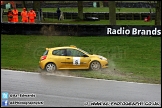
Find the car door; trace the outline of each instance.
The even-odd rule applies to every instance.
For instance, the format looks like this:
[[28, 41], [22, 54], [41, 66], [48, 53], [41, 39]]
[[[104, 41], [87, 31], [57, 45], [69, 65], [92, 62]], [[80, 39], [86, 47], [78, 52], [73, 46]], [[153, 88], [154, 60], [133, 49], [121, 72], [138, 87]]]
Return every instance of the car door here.
[[53, 60], [56, 65], [58, 69], [65, 68], [66, 68], [66, 64], [65, 60], [66, 54], [66, 49], [56, 49], [58, 50], [53, 50], [52, 54], [53, 56]]
[[83, 56], [86, 55], [82, 52], [78, 50], [74, 49], [67, 49], [67, 55], [65, 60], [67, 65], [66, 64], [67, 68], [72, 69], [84, 69], [88, 68], [89, 65], [88, 65], [90, 61], [90, 58], [87, 56]]

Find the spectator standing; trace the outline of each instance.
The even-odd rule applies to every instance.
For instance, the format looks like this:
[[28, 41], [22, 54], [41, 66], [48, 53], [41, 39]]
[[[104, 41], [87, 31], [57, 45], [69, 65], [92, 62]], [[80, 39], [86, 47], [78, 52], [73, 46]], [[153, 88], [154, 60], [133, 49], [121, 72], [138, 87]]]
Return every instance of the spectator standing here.
[[36, 15], [35, 11], [31, 8], [29, 12], [28, 11], [29, 22], [31, 23], [35, 23]]
[[57, 8], [57, 12], [58, 20], [60, 19], [61, 12], [60, 8]]
[[8, 22], [12, 22], [13, 20], [13, 13], [11, 9], [9, 7], [8, 13], [7, 11]]
[[13, 15], [13, 21], [11, 22], [16, 22], [14, 23], [18, 22], [18, 11], [15, 6], [13, 10], [12, 9]]
[[22, 13], [21, 11], [22, 21], [24, 23], [28, 22], [28, 13], [26, 9], [27, 8], [23, 8]]

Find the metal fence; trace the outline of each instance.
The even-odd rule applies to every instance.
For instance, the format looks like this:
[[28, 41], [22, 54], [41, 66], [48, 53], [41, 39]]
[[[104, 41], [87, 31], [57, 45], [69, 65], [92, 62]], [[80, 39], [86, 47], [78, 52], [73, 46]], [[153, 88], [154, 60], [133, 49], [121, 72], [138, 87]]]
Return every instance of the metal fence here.
[[[133, 13], [123, 12], [119, 12], [121, 13], [116, 13], [116, 19], [119, 20], [142, 20], [149, 15], [150, 15], [150, 13], [146, 12], [138, 13]], [[89, 17], [96, 17], [100, 19], [101, 20], [108, 20], [109, 18], [109, 13], [107, 12], [85, 12], [87, 13], [83, 13], [84, 18]], [[64, 19], [77, 19], [78, 13], [76, 12], [64, 12], [63, 15], [64, 15]], [[53, 12], [43, 12], [43, 16], [44, 18], [48, 18], [57, 19], [57, 13]], [[155, 19], [155, 13], [151, 13], [151, 17], [153, 19]]]
[[[121, 13], [116, 13], [116, 20], [145, 20], [143, 19], [149, 15], [151, 15], [151, 18], [153, 21], [155, 18], [155, 13], [151, 13], [151, 14], [149, 12], [133, 13], [123, 12], [119, 12]], [[84, 18], [89, 17], [96, 17], [100, 19], [101, 20], [109, 20], [109, 13], [107, 12], [87, 12], [82, 14], [84, 15], [83, 16]], [[41, 22], [44, 18], [55, 19], [57, 19], [57, 13], [55, 12], [42, 12], [40, 15], [40, 12], [36, 12], [37, 16], [36, 20], [38, 21], [36, 22]], [[76, 12], [63, 12], [64, 20], [69, 19], [77, 19], [78, 17], [78, 13]], [[2, 20], [4, 19], [7, 19], [7, 12], [4, 12], [3, 15], [2, 19], [1, 17], [1, 22], [6, 20]], [[19, 13], [19, 17], [21, 17], [20, 15], [20, 11]], [[1, 13], [2, 15], [2, 12]]]

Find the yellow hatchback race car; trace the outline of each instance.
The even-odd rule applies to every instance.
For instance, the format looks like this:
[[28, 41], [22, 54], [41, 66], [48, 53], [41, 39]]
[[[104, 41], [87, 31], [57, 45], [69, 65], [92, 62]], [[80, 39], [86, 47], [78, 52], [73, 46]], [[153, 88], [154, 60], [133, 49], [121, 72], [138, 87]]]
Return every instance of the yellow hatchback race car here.
[[42, 70], [44, 70], [48, 72], [53, 72], [57, 70], [68, 69], [83, 69], [98, 70], [103, 68], [107, 68], [108, 66], [108, 62], [107, 58], [103, 57], [104, 56], [98, 55], [92, 54], [92, 55], [85, 51], [73, 45], [69, 45], [71, 46], [58, 47], [50, 48], [46, 48], [46, 50], [42, 56], [40, 57], [39, 66]]

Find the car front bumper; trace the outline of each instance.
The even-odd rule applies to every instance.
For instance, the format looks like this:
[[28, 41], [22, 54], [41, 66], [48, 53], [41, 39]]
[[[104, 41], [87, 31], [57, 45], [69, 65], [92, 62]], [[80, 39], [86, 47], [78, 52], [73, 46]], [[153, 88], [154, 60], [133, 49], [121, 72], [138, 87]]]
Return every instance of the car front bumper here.
[[108, 68], [108, 61], [106, 60], [102, 60], [101, 63], [101, 68]]

